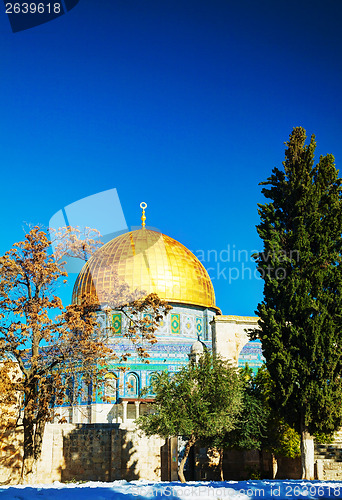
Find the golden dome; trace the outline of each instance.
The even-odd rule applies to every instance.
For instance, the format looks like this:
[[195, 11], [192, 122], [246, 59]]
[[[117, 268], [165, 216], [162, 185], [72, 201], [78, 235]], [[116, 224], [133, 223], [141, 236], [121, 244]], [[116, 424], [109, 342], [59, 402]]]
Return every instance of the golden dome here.
[[80, 297], [85, 294], [95, 295], [95, 290], [104, 290], [110, 292], [114, 282], [114, 274], [119, 280], [128, 284], [131, 291], [142, 290], [148, 293], [156, 293], [160, 298], [171, 302], [188, 304], [215, 308], [215, 294], [209, 275], [201, 263], [193, 253], [180, 243], [166, 235], [145, 228], [118, 236], [99, 249], [83, 268], [76, 281], [73, 292], [73, 302], [77, 302]]

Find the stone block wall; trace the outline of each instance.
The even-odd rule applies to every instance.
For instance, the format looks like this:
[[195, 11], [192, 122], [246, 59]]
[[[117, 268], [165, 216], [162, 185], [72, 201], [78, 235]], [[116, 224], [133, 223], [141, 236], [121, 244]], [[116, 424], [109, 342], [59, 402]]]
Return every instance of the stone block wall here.
[[22, 464], [22, 457], [21, 453], [23, 442], [23, 434], [21, 430], [10, 427], [8, 428], [4, 427], [0, 427], [0, 484], [6, 484], [17, 483], [20, 477]]
[[156, 437], [149, 438], [138, 434], [133, 427], [124, 427], [117, 424], [69, 424], [63, 425], [51, 424], [46, 426], [42, 456], [38, 469], [38, 475], [45, 483], [52, 480], [71, 481], [111, 481], [119, 479], [133, 480], [138, 479], [144, 479], [157, 482], [161, 477], [160, 465], [161, 461], [161, 448], [166, 440]]
[[[117, 424], [46, 424], [43, 442], [42, 455], [38, 463], [35, 482], [45, 484], [57, 481], [102, 481], [145, 479], [151, 481], [161, 481], [161, 449], [166, 441], [158, 437], [148, 437], [138, 434], [133, 427], [124, 427]], [[0, 482], [7, 484], [17, 483], [20, 477], [22, 458], [19, 452], [22, 448], [22, 430], [11, 430], [4, 430], [1, 437], [0, 454]]]
[[258, 317], [247, 317], [218, 315], [214, 317], [211, 323], [212, 331], [213, 353], [215, 354], [219, 353], [222, 358], [232, 361], [233, 364], [237, 365], [240, 352], [242, 349], [250, 340], [246, 330], [257, 328], [258, 324]]
[[342, 429], [334, 434], [334, 441], [329, 444], [315, 444], [316, 477], [321, 480], [342, 480]]
[[[113, 424], [47, 424], [44, 435], [42, 455], [38, 464], [35, 482], [48, 484], [57, 481], [103, 481], [144, 479], [152, 482], [172, 479], [177, 481], [177, 439], [171, 447], [169, 441], [167, 446], [162, 438], [154, 437], [147, 437], [135, 431], [133, 425]], [[21, 454], [23, 437], [21, 429], [0, 429], [0, 484], [16, 484], [20, 476], [22, 460]], [[263, 468], [263, 477], [271, 477], [271, 457], [267, 454], [260, 455], [255, 451], [229, 451], [224, 454], [224, 463], [225, 479], [248, 479]], [[326, 445], [316, 444], [316, 478], [322, 480], [342, 480], [342, 431], [336, 433], [334, 443]], [[208, 462], [206, 450], [198, 449], [193, 461], [197, 466], [194, 477], [188, 479], [209, 480], [217, 479], [217, 471], [213, 463]], [[295, 479], [300, 478], [300, 459], [287, 459], [283, 458], [278, 461], [278, 478]]]

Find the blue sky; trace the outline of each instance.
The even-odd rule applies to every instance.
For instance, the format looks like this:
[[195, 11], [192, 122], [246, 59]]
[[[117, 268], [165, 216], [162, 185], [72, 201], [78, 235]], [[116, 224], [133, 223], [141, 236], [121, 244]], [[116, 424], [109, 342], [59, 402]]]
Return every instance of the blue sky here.
[[[1, 228], [0, 253], [4, 253], [14, 242], [23, 238], [23, 222], [47, 224], [54, 213], [77, 200], [111, 188], [117, 189], [128, 226], [140, 225], [140, 201], [147, 202], [147, 223], [178, 240], [199, 255], [206, 256], [204, 264], [211, 269], [218, 304], [224, 314], [252, 315], [262, 295], [262, 282], [254, 277], [254, 264], [244, 256], [261, 247], [255, 228], [258, 221], [257, 203], [262, 201], [258, 183], [266, 178], [274, 166], [280, 166], [284, 156], [284, 145], [293, 127], [299, 125], [318, 138], [317, 154], [334, 153], [338, 167], [342, 160], [342, 90], [342, 3], [338, 1], [313, 1], [147, 0], [80, 0], [79, 4], [67, 14], [49, 23], [13, 34], [3, 6], [0, 15], [0, 94]], [[240, 251], [240, 262], [233, 261], [233, 250]], [[219, 253], [230, 248], [230, 263], [227, 253]]]

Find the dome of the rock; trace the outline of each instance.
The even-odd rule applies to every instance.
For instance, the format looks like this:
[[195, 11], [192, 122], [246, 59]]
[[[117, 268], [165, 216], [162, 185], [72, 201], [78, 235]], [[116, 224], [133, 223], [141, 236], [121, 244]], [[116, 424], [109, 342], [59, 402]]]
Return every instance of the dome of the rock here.
[[[209, 275], [197, 257], [183, 245], [167, 235], [145, 228], [145, 209], [147, 205], [143, 202], [139, 205], [143, 209], [141, 229], [121, 234], [104, 245], [86, 262], [77, 278], [73, 292], [73, 303], [80, 303], [84, 294], [96, 299], [97, 333], [113, 351], [106, 360], [103, 379], [99, 387], [80, 378], [74, 382], [85, 388], [75, 404], [63, 406], [60, 413], [69, 423], [113, 423], [125, 425], [149, 411], [148, 405], [153, 399], [152, 385], [155, 376], [163, 371], [174, 373], [191, 363], [197, 363], [204, 352], [212, 352], [243, 366], [254, 357], [256, 361], [255, 366], [260, 365], [260, 350], [253, 345], [240, 360], [239, 353], [249, 339], [245, 329], [256, 326], [257, 318], [222, 316], [220, 310], [216, 307], [214, 289]], [[153, 342], [149, 342], [137, 325], [134, 340], [131, 335], [133, 321], [130, 306], [136, 297], [135, 291], [154, 293], [171, 305], [169, 312], [160, 316], [155, 329]], [[149, 325], [154, 312], [148, 307], [140, 309], [136, 303], [138, 319]]]

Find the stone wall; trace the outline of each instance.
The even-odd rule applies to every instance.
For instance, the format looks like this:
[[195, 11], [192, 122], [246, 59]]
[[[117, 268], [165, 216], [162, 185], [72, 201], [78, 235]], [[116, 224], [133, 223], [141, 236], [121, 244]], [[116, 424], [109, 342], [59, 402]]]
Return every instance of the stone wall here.
[[22, 457], [21, 453], [23, 442], [23, 432], [19, 429], [15, 429], [12, 427], [0, 427], [0, 484], [6, 484], [15, 483], [19, 480], [21, 471], [22, 461]]
[[67, 481], [78, 480], [110, 481], [118, 479], [132, 480], [137, 479], [144, 479], [157, 482], [161, 477], [161, 447], [166, 441], [157, 437], [150, 438], [138, 434], [133, 427], [124, 427], [117, 424], [69, 424], [65, 425], [49, 424], [44, 437], [44, 448], [38, 470], [39, 475], [44, 482], [55, 480]]
[[[272, 479], [272, 457], [270, 453], [264, 452], [260, 452], [257, 450], [225, 450], [223, 458], [223, 472], [225, 480], [237, 480], [260, 479]], [[209, 453], [209, 461], [205, 449], [199, 449], [196, 455], [196, 466], [195, 480], [220, 480], [219, 461], [219, 456], [213, 457], [213, 453]], [[277, 461], [277, 478], [282, 479], [299, 479], [301, 476], [301, 464], [300, 457], [294, 459], [279, 457]]]
[[[130, 480], [143, 479], [150, 481], [160, 481], [177, 480], [177, 438], [166, 441], [157, 437], [148, 438], [137, 433], [132, 425], [114, 424], [47, 424], [44, 436], [42, 454], [37, 470], [36, 483], [50, 483], [54, 481], [110, 481], [122, 479]], [[224, 454], [225, 479], [241, 480], [260, 476], [272, 478], [272, 466], [270, 454], [261, 454], [255, 451], [229, 451]], [[17, 429], [0, 429], [0, 483], [7, 484], [19, 482], [22, 460], [21, 454], [23, 437], [21, 428]], [[336, 433], [334, 443], [326, 445], [316, 444], [316, 478], [322, 480], [342, 480], [342, 431]], [[206, 450], [198, 448], [191, 462], [197, 466], [193, 472], [190, 467], [186, 476], [188, 480], [216, 480], [218, 472], [212, 460], [208, 460]], [[300, 459], [287, 459], [283, 458], [278, 460], [278, 471], [277, 478], [286, 479], [299, 479], [301, 474]]]
[[[42, 455], [37, 468], [36, 482], [45, 483], [50, 483], [54, 481], [110, 481], [120, 479], [132, 480], [137, 479], [145, 479], [151, 481], [161, 481], [161, 449], [166, 440], [156, 437], [148, 437], [140, 435], [131, 427], [124, 427], [117, 424], [47, 424], [44, 435]], [[7, 483], [16, 483], [20, 475], [21, 457], [18, 451], [22, 445], [22, 431], [4, 431], [1, 441], [0, 470], [0, 482]]]
[[342, 429], [334, 434], [334, 441], [329, 444], [315, 444], [316, 477], [321, 480], [342, 480]]
[[240, 352], [243, 348], [250, 341], [247, 331], [258, 327], [258, 317], [247, 317], [218, 315], [214, 317], [211, 323], [212, 329], [212, 341], [214, 354], [218, 353], [223, 358], [231, 361], [237, 365]]

